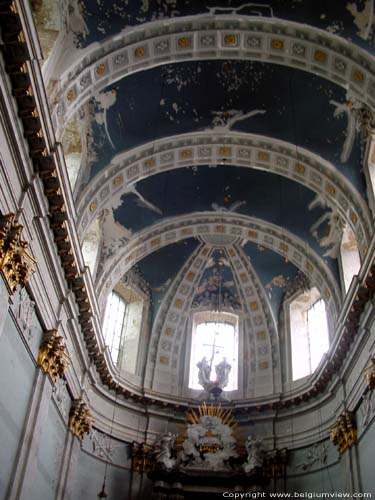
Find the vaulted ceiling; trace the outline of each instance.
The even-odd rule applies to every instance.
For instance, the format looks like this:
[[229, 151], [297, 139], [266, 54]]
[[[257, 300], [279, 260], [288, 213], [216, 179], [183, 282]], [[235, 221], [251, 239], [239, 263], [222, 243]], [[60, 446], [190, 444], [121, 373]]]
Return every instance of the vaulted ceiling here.
[[[199, 254], [199, 264], [182, 309], [206, 304], [208, 283], [214, 282], [215, 272], [221, 265], [228, 308], [244, 310], [244, 302], [262, 311], [270, 335], [277, 335], [278, 315], [284, 292], [301, 272], [319, 288], [333, 317], [338, 315], [343, 298], [337, 256], [319, 241], [329, 233], [332, 214], [352, 228], [363, 256], [372, 233], [362, 164], [365, 144], [360, 113], [375, 107], [373, 1], [276, 0], [268, 2], [161, 0], [119, 0], [115, 2], [84, 0], [61, 6], [59, 46], [44, 66], [49, 91], [53, 121], [60, 138], [75, 119], [83, 150], [77, 183], [74, 189], [77, 212], [77, 226], [82, 242], [92, 223], [99, 218], [104, 237], [95, 279], [100, 305], [121, 276], [135, 265], [150, 287], [153, 303], [154, 330], [162, 303], [169, 307]], [[44, 14], [47, 28], [53, 14], [47, 9]], [[323, 219], [315, 232], [313, 225]]]

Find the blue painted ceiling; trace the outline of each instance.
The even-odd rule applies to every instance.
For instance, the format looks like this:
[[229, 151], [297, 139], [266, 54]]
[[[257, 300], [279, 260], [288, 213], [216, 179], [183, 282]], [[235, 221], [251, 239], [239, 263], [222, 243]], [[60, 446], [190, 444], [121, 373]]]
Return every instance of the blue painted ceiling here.
[[85, 0], [82, 6], [82, 10], [88, 33], [78, 38], [79, 46], [84, 47], [92, 43], [97, 42], [128, 28], [152, 21], [198, 14], [221, 14], [236, 13], [242, 16], [254, 16], [273, 17], [301, 23], [307, 23], [313, 26], [338, 35], [371, 51], [373, 50], [374, 35], [371, 28], [358, 26], [358, 14], [362, 14], [366, 21], [368, 17], [365, 0], [274, 0], [266, 2], [259, 0], [248, 2], [241, 0], [174, 0], [118, 0], [109, 2], [104, 0]]
[[[219, 61], [189, 62], [159, 67], [129, 76], [104, 91], [116, 90], [116, 102], [105, 111], [105, 124], [94, 124], [94, 145], [96, 157], [91, 169], [92, 177], [108, 164], [115, 154], [154, 140], [173, 135], [211, 129], [216, 125], [227, 122], [237, 110], [245, 114], [258, 109], [262, 112], [233, 124], [232, 130], [263, 135], [289, 142], [294, 145], [306, 148], [336, 165], [341, 172], [348, 177], [359, 190], [364, 192], [363, 175], [358, 167], [360, 160], [360, 141], [357, 133], [353, 149], [347, 162], [342, 163], [340, 158], [346, 137], [347, 121], [345, 114], [334, 116], [336, 108], [335, 103], [343, 103], [347, 100], [345, 90], [326, 80], [302, 71], [260, 62]], [[100, 111], [94, 102], [93, 107]]]
[[[255, 112], [246, 119], [240, 119], [233, 124], [230, 131], [257, 134], [292, 143], [298, 158], [299, 148], [305, 148], [328, 161], [351, 182], [365, 200], [366, 194], [362, 165], [361, 139], [358, 131], [347, 159], [341, 158], [348, 132], [348, 115], [339, 108], [351, 105], [346, 90], [325, 79], [303, 71], [269, 63], [236, 60], [216, 61], [201, 60], [160, 66], [130, 75], [111, 85], [90, 101], [93, 140], [91, 145], [88, 181], [105, 168], [117, 154], [161, 138], [222, 127], [235, 116]], [[123, 195], [121, 205], [114, 210], [114, 220], [135, 233], [167, 218], [204, 211], [224, 214], [235, 207], [238, 213], [259, 218], [288, 230], [309, 245], [326, 263], [339, 282], [338, 259], [327, 258], [309, 228], [325, 213], [320, 207], [310, 211], [308, 207], [316, 194], [298, 183], [264, 171], [247, 169], [228, 164], [184, 168], [152, 176], [137, 183], [135, 192]], [[80, 48], [104, 40], [109, 36], [149, 21], [205, 13], [230, 13], [245, 16], [275, 17], [311, 25], [335, 34], [373, 53], [374, 36], [372, 12], [368, 17], [368, 25], [363, 21], [371, 1], [284, 0], [247, 2], [216, 0], [136, 0], [84, 0], [81, 5], [88, 33], [79, 37]], [[155, 252], [139, 262], [139, 269], [151, 287], [154, 316], [177, 274], [197, 248], [198, 240], [188, 239]], [[274, 315], [277, 319], [284, 290], [297, 274], [297, 268], [273, 252], [247, 242], [243, 248], [260, 279]], [[217, 259], [204, 272], [194, 300], [204, 302], [209, 284], [216, 281]], [[234, 279], [228, 267], [226, 279], [228, 297], [235, 303], [239, 292], [228, 284]], [[320, 237], [327, 234], [328, 226], [323, 224], [318, 231]]]

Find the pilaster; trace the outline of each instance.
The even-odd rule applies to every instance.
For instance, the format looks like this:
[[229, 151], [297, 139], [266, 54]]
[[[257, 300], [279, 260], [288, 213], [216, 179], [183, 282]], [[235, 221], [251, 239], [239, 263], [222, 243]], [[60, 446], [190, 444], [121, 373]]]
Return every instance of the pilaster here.
[[41, 369], [37, 369], [32, 395], [22, 437], [20, 441], [20, 446], [11, 482], [8, 489], [7, 500], [29, 500], [30, 496], [30, 490], [35, 473], [36, 461], [39, 445], [43, 438], [43, 429], [48, 413], [52, 392], [52, 384], [49, 377], [45, 375]]

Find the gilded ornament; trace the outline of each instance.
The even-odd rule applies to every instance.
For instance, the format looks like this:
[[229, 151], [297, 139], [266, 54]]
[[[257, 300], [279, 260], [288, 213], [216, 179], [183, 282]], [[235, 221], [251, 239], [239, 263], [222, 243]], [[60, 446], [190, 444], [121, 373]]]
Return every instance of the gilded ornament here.
[[71, 102], [76, 98], [76, 93], [75, 89], [71, 88], [73, 89], [70, 89], [67, 93], [67, 99], [70, 103]]
[[334, 195], [336, 191], [334, 186], [330, 184], [330, 185], [327, 186], [327, 190], [329, 194]]
[[96, 67], [96, 71], [95, 69], [97, 75], [103, 75], [105, 73], [106, 69], [106, 67], [104, 63], [100, 64]]
[[113, 184], [116, 186], [120, 184], [122, 180], [123, 179], [119, 176], [116, 176], [113, 181]]
[[363, 81], [364, 77], [363, 73], [361, 72], [362, 71], [356, 70], [353, 75], [355, 80], [359, 82]]
[[75, 435], [82, 441], [86, 432], [87, 434], [91, 431], [93, 420], [93, 418], [86, 404], [80, 399], [72, 402], [69, 418], [69, 428], [74, 435]]
[[91, 203], [89, 207], [90, 212], [94, 212], [92, 211], [96, 210], [97, 206], [97, 204], [95, 201]]
[[141, 444], [134, 442], [131, 445], [130, 456], [131, 454], [131, 470], [135, 472], [141, 473], [149, 471], [154, 468], [154, 457], [153, 450], [149, 446], [145, 444]]
[[226, 156], [230, 155], [230, 148], [226, 147], [222, 147], [221, 149], [220, 147], [220, 155], [222, 156]]
[[313, 270], [313, 267], [311, 263], [309, 262], [307, 262], [306, 265], [307, 270], [310, 272], [314, 271]]
[[69, 357], [66, 351], [66, 348], [63, 342], [63, 337], [58, 335], [57, 330], [53, 329], [45, 332], [39, 351], [37, 363], [44, 371], [44, 372], [49, 374], [53, 382], [56, 383], [57, 377], [63, 378], [65, 370], [69, 363], [68, 361]]
[[186, 37], [182, 37], [178, 39], [178, 43], [179, 47], [185, 48], [190, 46], [191, 42], [190, 38]]
[[337, 447], [341, 456], [345, 450], [355, 444], [357, 440], [357, 431], [356, 427], [354, 414], [350, 412], [345, 412], [340, 415], [331, 429], [329, 436], [332, 443]]
[[192, 150], [186, 149], [181, 152], [181, 156], [184, 158], [190, 158], [192, 154], [191, 151]]
[[139, 57], [143, 57], [145, 54], [145, 48], [143, 47], [137, 47], [134, 52], [134, 53], [137, 58]]
[[181, 299], [176, 299], [175, 302], [175, 307], [179, 309], [181, 309], [183, 305], [183, 300]]
[[279, 39], [273, 39], [271, 42], [271, 47], [274, 49], [279, 50], [283, 48], [283, 41]]
[[237, 41], [237, 40], [236, 36], [232, 34], [229, 34], [225, 36], [224, 40], [226, 45], [235, 45]]
[[316, 50], [314, 54], [314, 59], [319, 62], [324, 62], [326, 59], [326, 55], [323, 51], [319, 50]]
[[155, 159], [149, 158], [151, 159], [147, 159], [145, 162], [145, 166], [149, 168], [153, 167], [155, 163], [154, 160]]
[[17, 285], [24, 287], [34, 271], [33, 267], [36, 262], [34, 258], [27, 252], [28, 243], [22, 239], [22, 232], [23, 226], [19, 224], [15, 221], [15, 215], [11, 213], [0, 217], [0, 270], [3, 275], [8, 286], [11, 294], [15, 292]]
[[160, 356], [159, 360], [161, 364], [167, 365], [168, 363], [169, 365], [169, 357], [167, 356]]
[[372, 392], [375, 388], [375, 355], [371, 360], [371, 361], [370, 365], [365, 368], [365, 379], [368, 386]]
[[262, 151], [258, 153], [258, 159], [261, 160], [269, 160], [269, 153], [263, 152]]
[[295, 171], [299, 173], [304, 173], [305, 171], [305, 166], [301, 164], [296, 164], [295, 167]]

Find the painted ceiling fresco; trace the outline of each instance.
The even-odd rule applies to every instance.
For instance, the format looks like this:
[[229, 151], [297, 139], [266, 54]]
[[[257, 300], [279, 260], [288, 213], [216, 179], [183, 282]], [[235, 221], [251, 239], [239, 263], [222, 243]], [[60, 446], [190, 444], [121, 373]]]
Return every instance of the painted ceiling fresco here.
[[[134, 233], [168, 217], [173, 217], [189, 213], [209, 211], [216, 213], [234, 212], [259, 218], [284, 227], [304, 240], [318, 253], [322, 253], [319, 243], [310, 230], [313, 225], [324, 213], [320, 207], [309, 210], [308, 205], [316, 198], [314, 193], [298, 183], [274, 174], [229, 165], [227, 166], [207, 166], [186, 168], [159, 174], [155, 183], [155, 177], [150, 177], [138, 183], [134, 192], [123, 196], [122, 203], [114, 212], [115, 220]], [[324, 232], [324, 226], [320, 229]]]
[[188, 239], [168, 246], [153, 253], [138, 263], [138, 268], [144, 278], [149, 284], [152, 300], [152, 316], [154, 318], [166, 293], [172, 284], [174, 279], [180, 270], [199, 244], [198, 240], [192, 239]]
[[227, 14], [237, 14], [243, 16], [251, 16], [274, 17], [302, 23], [306, 23], [347, 39], [371, 51], [374, 47], [373, 14], [373, 4], [372, 0], [275, 0], [268, 2], [261, 0], [250, 2], [239, 0], [212, 0], [206, 1], [194, 0], [119, 0], [112, 2], [107, 2], [103, 0], [87, 0], [82, 4], [80, 14], [84, 22], [84, 30], [77, 35], [77, 46], [85, 47], [92, 43], [102, 40], [127, 28], [148, 22], [198, 14], [214, 15]]
[[268, 249], [253, 243], [247, 242], [243, 248], [251, 263], [256, 270], [264, 288], [271, 305], [273, 314], [276, 321], [278, 320], [280, 308], [285, 291], [292, 280], [297, 274], [298, 270], [295, 266], [286, 259], [281, 256], [276, 254]]
[[235, 280], [231, 263], [227, 260], [224, 252], [220, 249], [216, 249], [210, 254], [204, 271], [197, 287], [192, 304], [193, 308], [205, 309], [218, 311], [223, 310], [238, 312], [242, 310], [241, 299]]
[[262, 135], [286, 141], [293, 145], [303, 147], [323, 157], [337, 166], [342, 173], [347, 176], [361, 192], [364, 188], [363, 176], [358, 166], [360, 159], [360, 137], [355, 130], [348, 134], [351, 119], [345, 90], [326, 80], [299, 70], [257, 62], [241, 61], [209, 61], [183, 63], [159, 67], [132, 75], [108, 88], [91, 102], [96, 118], [93, 127], [94, 158], [91, 169], [91, 178], [107, 165], [115, 154], [164, 137], [210, 129], [213, 133], [228, 130]]
[[[281, 0], [252, 2], [215, 0], [71, 0], [64, 4], [67, 34], [65, 48], [55, 59], [62, 68], [45, 69], [56, 77], [52, 94], [55, 99], [55, 122], [63, 127], [75, 115], [84, 125], [79, 131], [84, 153], [78, 182], [74, 187], [79, 216], [78, 225], [82, 240], [93, 222], [100, 224], [100, 260], [94, 279], [101, 305], [104, 292], [134, 263], [151, 289], [153, 322], [160, 311], [168, 311], [178, 290], [190, 289], [176, 304], [191, 302], [193, 308], [217, 309], [219, 303], [234, 311], [242, 311], [253, 325], [277, 323], [284, 294], [298, 274], [313, 281], [332, 310], [340, 308], [342, 297], [338, 254], [344, 229], [350, 224], [365, 254], [369, 213], [364, 171], [365, 135], [362, 111], [371, 104], [371, 98], [361, 100], [362, 90], [371, 96], [372, 70], [362, 50], [363, 62], [342, 62], [344, 70], [340, 74], [334, 62], [348, 54], [355, 45], [373, 55], [375, 45], [374, 0]], [[168, 19], [181, 19], [182, 31], [196, 29], [193, 21], [185, 16], [199, 16], [208, 25], [198, 28], [230, 30], [233, 26], [221, 22], [256, 20], [263, 24], [268, 43], [250, 48], [240, 45], [224, 51], [221, 34], [211, 60], [204, 59], [212, 49], [179, 51], [179, 31], [168, 34], [174, 42], [167, 41]], [[224, 143], [253, 150], [242, 164], [238, 153], [227, 159], [225, 155], [189, 156], [181, 161], [182, 148], [207, 147], [218, 152]], [[268, 30], [270, 19], [285, 30], [291, 29], [291, 22], [300, 23], [291, 46], [283, 42], [289, 31]], [[193, 283], [182, 277], [199, 253], [200, 264]], [[177, 52], [157, 56], [156, 40], [175, 46]], [[320, 50], [328, 39], [317, 39], [315, 27], [335, 36], [333, 45]], [[140, 36], [138, 27], [159, 20], [161, 27]], [[295, 47], [301, 47], [307, 58], [294, 61]], [[168, 165], [160, 160], [167, 149], [174, 152]], [[268, 165], [262, 163], [260, 154], [274, 156]], [[329, 58], [330, 66], [324, 64], [329, 50], [337, 50]], [[122, 57], [122, 66], [116, 66], [116, 60]], [[181, 309], [170, 315], [186, 314]], [[282, 46], [281, 56], [273, 52]]]

